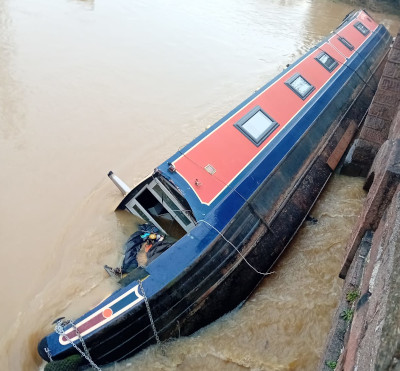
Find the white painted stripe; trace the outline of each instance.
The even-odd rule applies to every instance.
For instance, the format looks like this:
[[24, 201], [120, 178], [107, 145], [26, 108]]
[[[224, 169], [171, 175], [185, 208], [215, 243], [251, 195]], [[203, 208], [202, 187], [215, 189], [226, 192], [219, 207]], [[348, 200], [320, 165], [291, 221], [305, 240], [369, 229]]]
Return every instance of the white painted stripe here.
[[[137, 297], [137, 299], [127, 305], [117, 312], [113, 313], [109, 318], [105, 318], [100, 322], [94, 326], [81, 333], [81, 336], [85, 336], [93, 331], [109, 322], [128, 310], [144, 299], [144, 298], [138, 291], [138, 285], [129, 290], [125, 293], [110, 303], [109, 303], [80, 322], [76, 324], [77, 329], [78, 328], [87, 322], [94, 317], [102, 313], [105, 309], [110, 307], [117, 303], [127, 296], [134, 292]], [[66, 345], [70, 344], [68, 340], [66, 342], [62, 339], [64, 335], [59, 335], [59, 341], [61, 345]], [[72, 326], [67, 332], [66, 330], [66, 335], [76, 330]], [[76, 336], [70, 340], [74, 342], [80, 338]]]

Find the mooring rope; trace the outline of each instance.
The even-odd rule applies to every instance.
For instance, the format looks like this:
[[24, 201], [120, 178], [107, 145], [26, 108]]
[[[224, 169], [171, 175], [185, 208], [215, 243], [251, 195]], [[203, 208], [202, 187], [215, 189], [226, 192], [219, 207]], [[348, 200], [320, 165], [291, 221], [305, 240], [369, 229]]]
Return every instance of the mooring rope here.
[[64, 329], [63, 325], [62, 320], [58, 320], [56, 324], [55, 329], [56, 333], [66, 338], [73, 347], [89, 362], [92, 367], [98, 371], [102, 371], [101, 370], [93, 361], [91, 357], [88, 349], [77, 327], [71, 319], [68, 324], [71, 324], [79, 338], [80, 341], [84, 349], [84, 351], [83, 351], [69, 338]]
[[226, 238], [218, 229], [206, 221], [204, 220], [200, 220], [197, 222], [202, 222], [206, 224], [212, 228], [227, 242], [234, 248], [246, 263], [247, 265], [257, 273], [264, 276], [267, 276], [276, 272], [261, 272], [256, 269], [246, 258], [233, 243]]

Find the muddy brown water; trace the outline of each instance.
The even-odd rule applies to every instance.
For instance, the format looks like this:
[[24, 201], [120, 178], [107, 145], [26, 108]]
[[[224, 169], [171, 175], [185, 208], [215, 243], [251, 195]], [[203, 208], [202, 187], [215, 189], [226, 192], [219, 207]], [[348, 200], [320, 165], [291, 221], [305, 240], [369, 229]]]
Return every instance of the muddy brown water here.
[[[2, 280], [0, 362], [3, 370], [35, 370], [42, 366], [36, 352], [37, 341], [51, 329], [51, 321], [60, 316], [74, 318], [95, 305], [116, 288], [103, 269], [104, 264], [115, 265], [121, 257], [120, 247], [132, 231], [134, 222], [128, 214], [113, 212], [121, 196], [105, 175], [111, 168], [132, 187], [161, 162], [233, 108], [338, 25], [353, 7], [337, 2], [304, 0], [192, 1], [62, 0], [56, 1], [0, 0], [0, 210], [0, 272]], [[245, 305], [192, 336], [168, 344], [166, 358], [154, 346], [114, 369], [195, 370], [213, 369], [232, 370], [312, 370], [317, 364], [341, 286], [337, 277], [347, 236], [360, 208], [363, 196], [362, 180], [335, 176], [313, 212], [319, 223], [305, 226], [277, 266], [274, 274], [266, 279]], [[399, 28], [399, 19], [388, 14], [372, 14], [395, 34]]]

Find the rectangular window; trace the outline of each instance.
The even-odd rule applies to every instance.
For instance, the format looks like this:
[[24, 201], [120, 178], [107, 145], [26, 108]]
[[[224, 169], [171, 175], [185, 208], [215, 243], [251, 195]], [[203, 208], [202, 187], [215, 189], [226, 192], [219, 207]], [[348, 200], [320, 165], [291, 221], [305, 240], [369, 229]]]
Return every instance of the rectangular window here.
[[365, 36], [371, 31], [364, 25], [360, 22], [358, 22], [354, 24], [354, 27], [359, 31]]
[[280, 125], [267, 114], [258, 106], [254, 108], [240, 120], [233, 125], [237, 128], [248, 138], [256, 145], [258, 146]]
[[353, 50], [354, 48], [354, 46], [346, 39], [344, 37], [338, 36], [339, 41], [344, 45], [350, 50]]
[[323, 52], [319, 54], [315, 59], [330, 72], [331, 72], [337, 67], [338, 63], [337, 61], [328, 54], [325, 52]]
[[313, 85], [312, 85], [299, 74], [297, 73], [284, 83], [303, 100], [307, 98], [315, 88]]

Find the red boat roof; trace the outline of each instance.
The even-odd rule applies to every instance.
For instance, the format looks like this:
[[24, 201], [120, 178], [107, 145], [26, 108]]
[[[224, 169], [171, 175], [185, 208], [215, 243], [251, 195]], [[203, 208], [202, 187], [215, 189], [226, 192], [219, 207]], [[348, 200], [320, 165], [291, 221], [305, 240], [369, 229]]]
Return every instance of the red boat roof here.
[[[290, 68], [271, 84], [267, 86], [256, 96], [224, 121], [214, 128], [204, 137], [195, 143], [173, 162], [177, 172], [183, 177], [203, 204], [210, 205], [227, 186], [267, 147], [273, 144], [275, 136], [284, 129], [313, 96], [319, 92], [324, 86], [340, 69], [345, 68], [346, 58], [350, 58], [371, 35], [378, 25], [364, 12], [360, 11], [356, 18], [341, 28], [335, 31], [311, 53]], [[253, 110], [257, 110], [257, 106], [263, 111], [278, 125], [258, 147], [238, 129], [238, 122]], [[288, 80], [295, 78], [298, 74], [315, 88], [304, 99], [288, 88]], [[324, 51], [338, 62], [333, 70], [329, 71], [315, 59]], [[360, 28], [354, 27], [361, 22]]]

